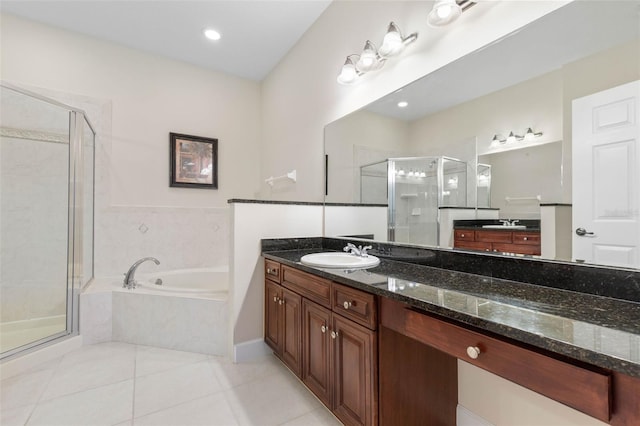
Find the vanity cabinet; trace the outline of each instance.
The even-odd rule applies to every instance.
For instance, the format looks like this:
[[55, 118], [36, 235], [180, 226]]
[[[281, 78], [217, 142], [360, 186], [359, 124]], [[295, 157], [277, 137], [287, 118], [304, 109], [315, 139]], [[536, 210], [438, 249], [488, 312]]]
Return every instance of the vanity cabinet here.
[[302, 360], [302, 349], [301, 345], [302, 327], [302, 300], [299, 295], [281, 286], [278, 282], [273, 280], [274, 276], [267, 273], [265, 283], [265, 342], [273, 349], [276, 354], [297, 376], [301, 378]]
[[541, 255], [540, 231], [535, 231], [488, 230], [454, 229], [454, 248], [494, 252], [533, 255]]
[[[298, 375], [306, 386], [346, 425], [376, 425], [378, 420], [377, 341], [377, 301], [374, 295], [359, 291], [287, 266], [281, 266], [282, 281], [278, 284], [265, 274], [265, 341], [291, 370]], [[290, 304], [284, 295], [289, 293], [291, 298], [297, 300], [297, 309], [291, 309], [289, 320], [274, 307], [274, 297], [278, 297], [278, 291], [282, 292], [284, 298], [282, 306], [286, 307]], [[287, 347], [300, 351], [299, 373], [290, 364], [292, 356], [287, 351]], [[278, 326], [273, 324], [279, 320], [283, 322], [282, 331], [284, 335], [280, 349], [273, 343], [278, 332]], [[296, 316], [299, 311], [301, 332], [293, 325]], [[292, 339], [297, 339], [297, 344], [292, 343]]]

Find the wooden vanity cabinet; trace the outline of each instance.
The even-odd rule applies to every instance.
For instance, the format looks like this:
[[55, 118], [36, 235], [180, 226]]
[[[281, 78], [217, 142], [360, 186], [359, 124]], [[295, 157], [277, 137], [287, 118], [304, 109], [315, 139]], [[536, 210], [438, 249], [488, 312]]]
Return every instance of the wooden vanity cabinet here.
[[269, 266], [265, 265], [265, 317], [265, 342], [273, 349], [275, 354], [299, 377], [301, 377], [302, 367], [302, 347], [301, 343], [302, 329], [302, 298], [297, 294], [281, 286], [277, 281], [273, 281], [276, 277], [267, 273]]
[[[269, 279], [265, 279], [265, 341], [278, 355], [278, 346], [273, 343], [278, 332], [278, 326], [273, 324], [279, 320], [286, 324], [282, 328], [284, 334], [280, 357], [287, 366], [298, 375], [306, 386], [346, 425], [376, 425], [378, 420], [377, 341], [377, 300], [374, 296], [283, 265], [281, 269], [282, 283], [277, 284]], [[290, 306], [284, 295], [288, 293], [298, 296], [301, 319], [301, 333], [296, 335], [296, 328], [289, 325], [290, 335], [286, 336], [287, 319], [282, 317], [276, 318], [279, 312], [272, 306], [274, 297], [279, 297], [278, 290], [283, 291], [283, 306]], [[287, 344], [296, 337], [299, 346], [290, 343], [291, 349], [300, 347], [300, 374], [293, 369], [287, 359]], [[295, 316], [292, 309], [291, 317]]]
[[486, 230], [454, 229], [454, 248], [492, 252], [509, 253], [531, 255], [541, 255], [540, 231], [520, 231], [498, 230]]

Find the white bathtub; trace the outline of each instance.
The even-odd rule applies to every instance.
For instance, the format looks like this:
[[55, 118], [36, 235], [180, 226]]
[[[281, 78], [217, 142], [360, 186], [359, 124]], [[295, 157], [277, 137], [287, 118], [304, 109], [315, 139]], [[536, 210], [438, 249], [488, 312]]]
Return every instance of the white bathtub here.
[[[81, 296], [80, 311], [81, 331], [87, 342], [96, 343], [109, 340], [217, 355], [227, 355], [228, 317], [228, 275], [226, 267], [193, 269], [136, 274], [136, 289], [122, 288], [122, 278], [97, 279]], [[155, 285], [157, 279], [162, 279], [162, 285]]]
[[181, 297], [193, 297], [220, 300], [226, 300], [228, 293], [228, 273], [226, 268], [208, 268], [204, 269], [189, 269], [146, 274], [136, 277], [137, 284], [135, 289], [131, 290], [122, 287], [122, 283], [117, 283], [121, 289], [127, 291], [137, 291], [149, 294], [170, 295]]

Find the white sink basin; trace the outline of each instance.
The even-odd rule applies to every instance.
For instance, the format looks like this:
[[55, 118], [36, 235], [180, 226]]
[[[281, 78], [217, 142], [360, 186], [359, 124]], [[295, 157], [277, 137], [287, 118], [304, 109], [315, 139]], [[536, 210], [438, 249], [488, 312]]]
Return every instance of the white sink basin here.
[[526, 229], [526, 225], [483, 225], [482, 228], [491, 229], [498, 229], [517, 230], [521, 230]]
[[370, 255], [367, 257], [360, 257], [349, 253], [331, 252], [326, 252], [322, 253], [317, 253], [306, 255], [301, 258], [301, 263], [311, 266], [329, 268], [344, 268], [349, 269], [376, 267], [380, 262], [379, 258]]

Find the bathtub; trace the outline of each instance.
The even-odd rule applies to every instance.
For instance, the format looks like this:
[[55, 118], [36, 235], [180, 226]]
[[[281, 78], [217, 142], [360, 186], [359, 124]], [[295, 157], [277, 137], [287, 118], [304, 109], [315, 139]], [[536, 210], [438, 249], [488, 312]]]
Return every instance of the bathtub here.
[[[226, 266], [216, 268], [192, 269], [136, 274], [136, 289], [122, 288], [122, 277], [98, 279], [81, 295], [80, 310], [80, 331], [86, 343], [97, 343], [107, 341], [117, 341], [215, 355], [227, 355], [229, 314], [228, 299], [228, 274]], [[161, 285], [156, 284], [158, 279], [163, 280]]]
[[190, 269], [144, 274], [136, 277], [136, 289], [127, 289], [122, 287], [122, 281], [115, 284], [122, 291], [130, 291], [139, 292], [147, 294], [170, 295], [178, 297], [189, 297], [219, 300], [226, 300], [228, 293], [228, 273], [226, 268], [204, 268], [200, 269]]

